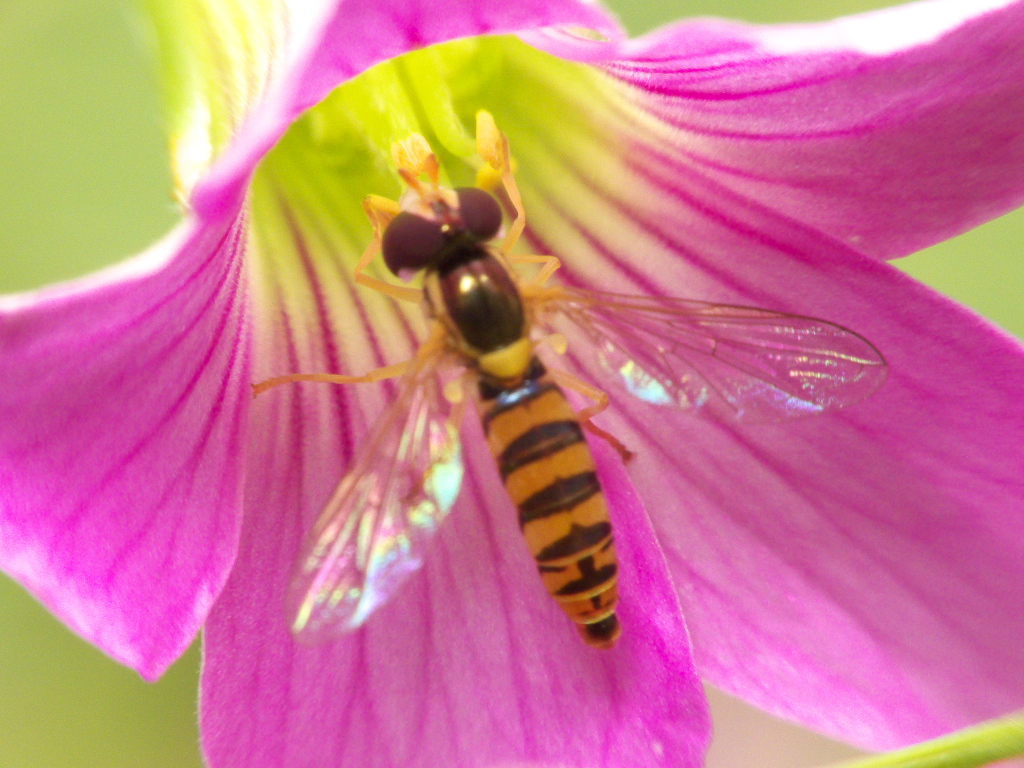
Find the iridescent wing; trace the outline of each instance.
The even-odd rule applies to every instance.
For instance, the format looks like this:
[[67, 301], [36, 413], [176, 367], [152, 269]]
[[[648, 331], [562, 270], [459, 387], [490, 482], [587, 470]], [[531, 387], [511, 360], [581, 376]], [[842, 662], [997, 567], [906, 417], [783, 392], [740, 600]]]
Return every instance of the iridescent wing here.
[[560, 288], [542, 293], [534, 307], [537, 322], [544, 330], [563, 333], [572, 340], [569, 353], [581, 369], [593, 376], [594, 364], [613, 374], [618, 384], [637, 398], [653, 404], [697, 412], [720, 420], [763, 423], [834, 410], [863, 400], [880, 386], [888, 373], [883, 356], [867, 340], [849, 330], [823, 320], [760, 309], [669, 298], [643, 297]]
[[454, 505], [462, 482], [463, 470], [459, 438], [439, 375], [445, 359], [442, 352], [414, 364], [401, 380], [398, 396], [375, 423], [350, 468], [316, 522], [293, 573], [290, 604], [293, 632], [302, 639], [316, 640], [352, 630], [361, 625], [374, 610], [394, 595], [406, 578], [422, 565], [425, 545]]

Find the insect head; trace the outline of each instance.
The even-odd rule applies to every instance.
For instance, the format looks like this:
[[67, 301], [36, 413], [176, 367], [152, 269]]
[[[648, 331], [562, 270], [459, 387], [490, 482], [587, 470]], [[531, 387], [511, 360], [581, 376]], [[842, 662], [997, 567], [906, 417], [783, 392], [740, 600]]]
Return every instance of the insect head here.
[[388, 269], [398, 277], [440, 264], [446, 254], [465, 246], [488, 241], [496, 236], [502, 223], [502, 211], [496, 199], [485, 191], [472, 186], [454, 189], [455, 205], [450, 205], [440, 193], [431, 202], [432, 219], [410, 211], [402, 211], [390, 223], [383, 234], [382, 243], [383, 258]]

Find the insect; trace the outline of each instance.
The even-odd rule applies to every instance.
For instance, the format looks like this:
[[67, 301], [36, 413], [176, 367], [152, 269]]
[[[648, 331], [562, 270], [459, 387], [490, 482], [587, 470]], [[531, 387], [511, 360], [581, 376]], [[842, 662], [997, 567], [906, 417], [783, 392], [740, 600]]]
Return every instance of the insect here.
[[[477, 409], [490, 447], [547, 591], [576, 624], [585, 643], [598, 648], [612, 647], [623, 631], [616, 612], [618, 565], [608, 510], [584, 430], [606, 440], [628, 460], [628, 449], [591, 420], [610, 404], [608, 394], [567, 371], [543, 366], [536, 351], [545, 342], [564, 354], [567, 336], [601, 369], [617, 392], [657, 406], [692, 411], [720, 420], [764, 422], [837, 409], [866, 398], [884, 381], [887, 366], [881, 354], [861, 336], [826, 321], [754, 308], [586, 291], [547, 285], [560, 263], [556, 257], [512, 254], [525, 225], [525, 213], [513, 174], [508, 142], [486, 111], [477, 120], [478, 152], [485, 163], [481, 176], [499, 180], [516, 215], [502, 238], [503, 210], [496, 198], [479, 187], [452, 189], [439, 185], [439, 165], [424, 137], [416, 135], [394, 147], [397, 170], [409, 187], [400, 204], [372, 195], [365, 204], [375, 235], [355, 270], [356, 282], [399, 300], [420, 303], [432, 327], [413, 359], [361, 375], [291, 374], [257, 384], [256, 395], [279, 384], [305, 380], [347, 384], [402, 377], [396, 398], [379, 419], [314, 526], [293, 575], [291, 594], [292, 632], [312, 639], [358, 628], [422, 564], [426, 544], [456, 501], [463, 474], [458, 431], [466, 409], [468, 384], [475, 384]], [[394, 276], [423, 275], [422, 289], [381, 280], [364, 273], [379, 251]], [[595, 403], [576, 413], [564, 391], [574, 389]], [[528, 281], [516, 273], [517, 264], [540, 265]]]

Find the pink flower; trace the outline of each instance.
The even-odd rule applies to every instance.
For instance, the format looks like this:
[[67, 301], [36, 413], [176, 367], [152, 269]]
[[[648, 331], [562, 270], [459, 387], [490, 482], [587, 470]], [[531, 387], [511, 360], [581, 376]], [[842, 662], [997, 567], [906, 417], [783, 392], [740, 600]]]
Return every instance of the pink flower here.
[[[84, 638], [153, 680], [205, 629], [201, 713], [205, 754], [213, 768], [317, 766], [685, 766], [700, 766], [711, 728], [698, 676], [775, 713], [869, 748], [901, 745], [1024, 705], [1024, 351], [1016, 340], [884, 263], [1019, 206], [1024, 194], [1024, 2], [935, 0], [817, 25], [754, 27], [712, 20], [682, 23], [630, 42], [600, 8], [571, 0], [413, 2], [352, 0], [288, 6], [213, 3], [200, 35], [164, 36], [180, 77], [173, 160], [187, 209], [182, 225], [143, 255], [82, 281], [0, 300], [0, 564]], [[606, 448], [595, 446], [618, 533], [624, 637], [613, 651], [588, 650], [543, 591], [476, 423], [462, 430], [468, 474], [459, 500], [417, 575], [358, 631], [325, 645], [299, 646], [289, 634], [282, 601], [299, 545], [392, 389], [387, 385], [284, 387], [252, 403], [249, 383], [291, 371], [361, 371], [408, 357], [423, 326], [419, 313], [352, 286], [352, 261], [370, 237], [358, 200], [399, 189], [382, 149], [415, 129], [431, 133], [452, 175], [465, 171], [467, 117], [483, 106], [493, 112], [516, 154], [533, 244], [564, 259], [566, 279], [584, 286], [748, 305], [824, 318], [856, 330], [885, 352], [891, 376], [875, 396], [845, 411], [766, 427], [715, 423], [618, 398], [601, 423], [638, 453], [628, 472]], [[523, 39], [469, 39], [365, 71], [412, 49], [467, 36], [515, 32]], [[162, 31], [197, 29], [188, 11], [167, 3]], [[604, 42], [566, 29], [600, 29]]]

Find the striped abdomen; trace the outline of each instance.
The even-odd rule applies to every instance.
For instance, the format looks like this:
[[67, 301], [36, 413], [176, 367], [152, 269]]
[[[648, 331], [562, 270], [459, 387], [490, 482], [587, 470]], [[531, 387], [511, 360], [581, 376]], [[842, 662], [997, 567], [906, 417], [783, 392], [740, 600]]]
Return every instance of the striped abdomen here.
[[606, 503], [596, 473], [595, 465], [578, 420], [564, 394], [535, 358], [525, 381], [508, 389], [482, 379], [480, 409], [487, 439], [511, 499], [519, 509], [519, 523], [548, 591], [579, 627], [586, 642], [597, 647], [610, 647], [622, 632], [615, 613], [617, 599], [617, 563]]

